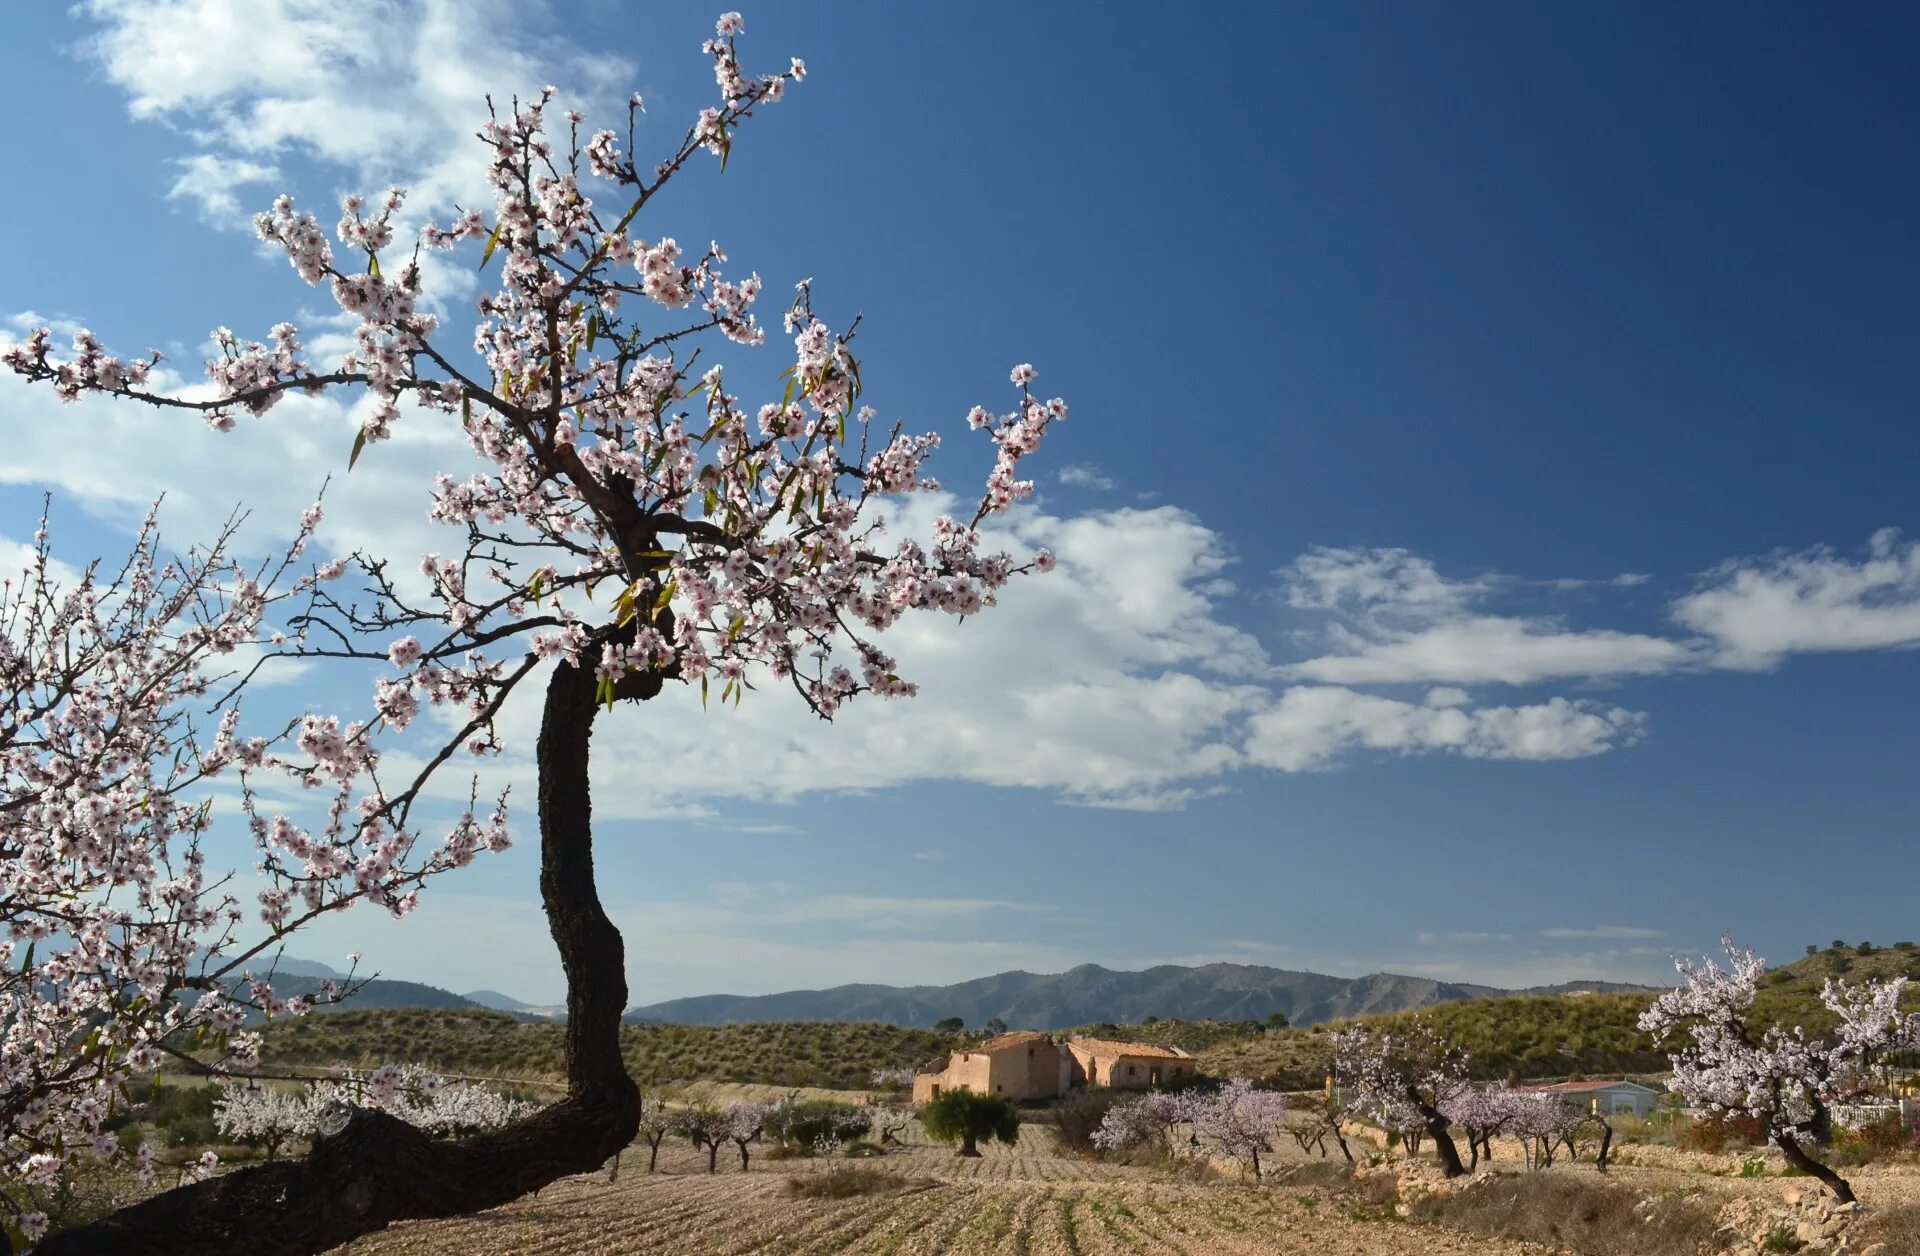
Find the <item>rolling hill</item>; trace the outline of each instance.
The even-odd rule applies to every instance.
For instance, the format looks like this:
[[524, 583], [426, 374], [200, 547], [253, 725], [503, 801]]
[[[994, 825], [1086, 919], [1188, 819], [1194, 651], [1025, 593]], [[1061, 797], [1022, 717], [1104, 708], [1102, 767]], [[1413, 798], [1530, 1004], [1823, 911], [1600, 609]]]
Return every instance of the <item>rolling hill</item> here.
[[707, 1025], [799, 1021], [879, 1022], [921, 1028], [955, 1015], [974, 1027], [996, 1018], [1015, 1029], [1043, 1029], [1100, 1022], [1133, 1023], [1152, 1017], [1177, 1020], [1264, 1021], [1277, 1011], [1298, 1027], [1356, 1016], [1405, 1011], [1471, 999], [1581, 991], [1605, 993], [1640, 989], [1615, 983], [1589, 982], [1518, 991], [1387, 973], [1348, 978], [1250, 965], [1159, 966], [1134, 973], [1087, 964], [1056, 975], [1013, 971], [946, 986], [857, 985], [756, 996], [711, 995], [677, 999], [631, 1010], [629, 1022]]

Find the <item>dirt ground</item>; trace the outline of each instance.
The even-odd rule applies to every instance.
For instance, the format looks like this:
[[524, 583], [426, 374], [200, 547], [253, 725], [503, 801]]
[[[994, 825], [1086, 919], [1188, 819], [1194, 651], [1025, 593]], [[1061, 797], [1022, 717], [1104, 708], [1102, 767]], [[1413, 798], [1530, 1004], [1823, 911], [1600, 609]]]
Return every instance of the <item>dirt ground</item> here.
[[661, 1173], [645, 1174], [645, 1148], [628, 1152], [616, 1182], [603, 1173], [566, 1179], [529, 1198], [477, 1216], [448, 1221], [407, 1223], [337, 1250], [355, 1256], [475, 1256], [481, 1253], [560, 1254], [684, 1253], [688, 1256], [743, 1256], [748, 1253], [1022, 1254], [1028, 1256], [1184, 1253], [1230, 1256], [1433, 1256], [1448, 1253], [1519, 1256], [1549, 1249], [1480, 1239], [1393, 1221], [1349, 1217], [1348, 1204], [1307, 1188], [1226, 1180], [1180, 1181], [1162, 1171], [1103, 1164], [1053, 1155], [1051, 1130], [1029, 1126], [1017, 1148], [991, 1147], [977, 1160], [958, 1159], [952, 1149], [916, 1143], [861, 1165], [899, 1175], [910, 1183], [900, 1193], [836, 1200], [790, 1199], [786, 1182], [822, 1172], [821, 1162], [756, 1160], [745, 1175], [723, 1154], [718, 1175], [706, 1175], [704, 1155], [681, 1145], [662, 1146]]

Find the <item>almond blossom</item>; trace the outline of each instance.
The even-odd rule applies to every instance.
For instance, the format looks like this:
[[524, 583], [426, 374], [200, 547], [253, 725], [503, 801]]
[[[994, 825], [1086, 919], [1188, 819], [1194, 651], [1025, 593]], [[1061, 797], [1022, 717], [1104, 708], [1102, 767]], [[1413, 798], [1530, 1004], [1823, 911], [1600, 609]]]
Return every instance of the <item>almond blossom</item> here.
[[[379, 1215], [353, 1212], [270, 1165], [238, 1170], [298, 1218], [299, 1250], [323, 1250], [398, 1218], [491, 1207], [565, 1174], [593, 1169], [631, 1140], [641, 1107], [616, 1042], [626, 998], [623, 943], [599, 904], [593, 878], [588, 747], [596, 713], [685, 684], [712, 706], [783, 688], [824, 719], [861, 695], [901, 699], [917, 692], [878, 638], [914, 611], [961, 619], [992, 607], [1013, 576], [1051, 567], [1051, 556], [989, 552], [981, 525], [1032, 493], [1020, 469], [1068, 407], [1035, 391], [1038, 371], [1019, 364], [1005, 410], [956, 408], [991, 456], [983, 488], [965, 507], [929, 471], [940, 438], [885, 420], [867, 397], [855, 318], [838, 317], [807, 279], [766, 325], [762, 276], [734, 269], [720, 243], [679, 239], [652, 228], [651, 204], [692, 161], [730, 162], [739, 128], [804, 80], [804, 63], [756, 75], [738, 57], [742, 18], [729, 12], [702, 46], [720, 92], [660, 162], [645, 165], [575, 112], [559, 118], [554, 87], [490, 111], [480, 130], [492, 205], [455, 208], [408, 246], [396, 225], [407, 190], [344, 198], [332, 232], [290, 194], [256, 217], [257, 233], [352, 320], [350, 345], [331, 361], [318, 361], [294, 325], [280, 322], [259, 342], [222, 330], [205, 373], [214, 395], [183, 397], [156, 387], [158, 355], [122, 359], [84, 332], [63, 352], [44, 328], [4, 353], [5, 366], [71, 400], [89, 394], [199, 414], [216, 433], [268, 416], [289, 392], [362, 395], [346, 467], [377, 457], [400, 424], [457, 424], [473, 459], [421, 486], [430, 518], [448, 526], [448, 544], [404, 573], [381, 554], [336, 555], [301, 583], [273, 649], [335, 667], [363, 664], [367, 715], [308, 713], [290, 730], [293, 754], [230, 739], [223, 754], [293, 773], [320, 798], [324, 817], [250, 816], [265, 878], [256, 918], [276, 938], [322, 912], [365, 899], [403, 916], [417, 906], [423, 879], [508, 845], [506, 807], [473, 799], [436, 844], [423, 840], [418, 803], [427, 779], [455, 753], [483, 759], [503, 753], [496, 716], [531, 677], [546, 690], [538, 742], [543, 897], [568, 978], [568, 1098], [522, 1121], [511, 1152], [503, 1142], [381, 1197]], [[49, 1242], [112, 1247], [129, 1226], [178, 1230], [213, 1251], [250, 1227], [190, 1186]], [[493, 279], [468, 327], [444, 326], [419, 250], [458, 250]], [[373, 1104], [356, 1107], [343, 1134], [370, 1163], [403, 1146], [429, 1164], [439, 1152], [405, 1121]], [[426, 724], [450, 736], [411, 782], [382, 778], [381, 746]], [[180, 862], [134, 878], [157, 903], [197, 903], [207, 872]], [[771, 343], [789, 355], [770, 392], [749, 401], [744, 384], [773, 371], [730, 372], [720, 356]], [[916, 495], [944, 510], [924, 537], [889, 531], [887, 510]], [[227, 994], [210, 990], [195, 1014], [242, 1042]], [[250, 996], [267, 1011], [284, 1011], [264, 981]], [[641, 109], [636, 96], [625, 119], [630, 149]]]
[[1766, 1023], [1754, 1014], [1753, 1003], [1768, 970], [1764, 959], [1723, 937], [1727, 967], [1707, 958], [1697, 964], [1681, 956], [1675, 962], [1684, 984], [1657, 999], [1641, 1017], [1638, 1026], [1659, 1041], [1678, 1040], [1671, 1086], [1692, 1104], [1717, 1113], [1733, 1113], [1753, 1118], [1793, 1166], [1821, 1180], [1840, 1202], [1854, 1201], [1850, 1185], [1808, 1150], [1826, 1140], [1833, 1103], [1870, 1086], [1887, 1053], [1920, 1044], [1920, 1017], [1901, 1012], [1906, 977], [1871, 981], [1859, 986], [1828, 979], [1820, 999], [1838, 1025], [1826, 1034]]

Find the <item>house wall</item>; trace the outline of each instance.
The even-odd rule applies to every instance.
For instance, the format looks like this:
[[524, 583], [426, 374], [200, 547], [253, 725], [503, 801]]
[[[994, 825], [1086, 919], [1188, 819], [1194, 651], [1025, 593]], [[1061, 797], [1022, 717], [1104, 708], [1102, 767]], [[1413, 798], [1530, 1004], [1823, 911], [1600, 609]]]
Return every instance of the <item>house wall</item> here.
[[1158, 1084], [1163, 1085], [1175, 1075], [1194, 1073], [1198, 1063], [1191, 1059], [1134, 1056], [1100, 1057], [1084, 1048], [1069, 1043], [1074, 1069], [1073, 1081], [1077, 1084], [1111, 1087], [1117, 1089], [1146, 1089]]
[[1121, 1056], [1113, 1060], [1102, 1083], [1116, 1089], [1146, 1089], [1159, 1085], [1164, 1085], [1175, 1076], [1193, 1072], [1195, 1064], [1194, 1060], [1158, 1057]]
[[1658, 1095], [1634, 1089], [1622, 1088], [1617, 1090], [1611, 1089], [1594, 1092], [1602, 1114], [1631, 1114], [1643, 1118], [1649, 1114]]
[[1053, 1097], [1063, 1092], [1060, 1048], [1050, 1042], [1035, 1042], [993, 1052], [954, 1052], [944, 1070], [936, 1074], [917, 1074], [914, 1083], [914, 1103], [925, 1103], [952, 1089], [997, 1095], [1015, 1102]]

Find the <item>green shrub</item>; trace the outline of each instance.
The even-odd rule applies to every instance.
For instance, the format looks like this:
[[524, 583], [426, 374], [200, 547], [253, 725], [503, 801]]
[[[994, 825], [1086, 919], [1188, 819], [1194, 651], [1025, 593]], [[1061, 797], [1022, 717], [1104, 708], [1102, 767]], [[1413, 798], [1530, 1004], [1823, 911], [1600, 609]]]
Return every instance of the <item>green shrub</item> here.
[[960, 1143], [960, 1156], [979, 1156], [977, 1144], [980, 1140], [995, 1140], [1010, 1145], [1017, 1143], [1021, 1116], [1015, 1105], [1001, 1097], [964, 1091], [948, 1091], [922, 1109], [921, 1119], [928, 1136], [942, 1143]]

